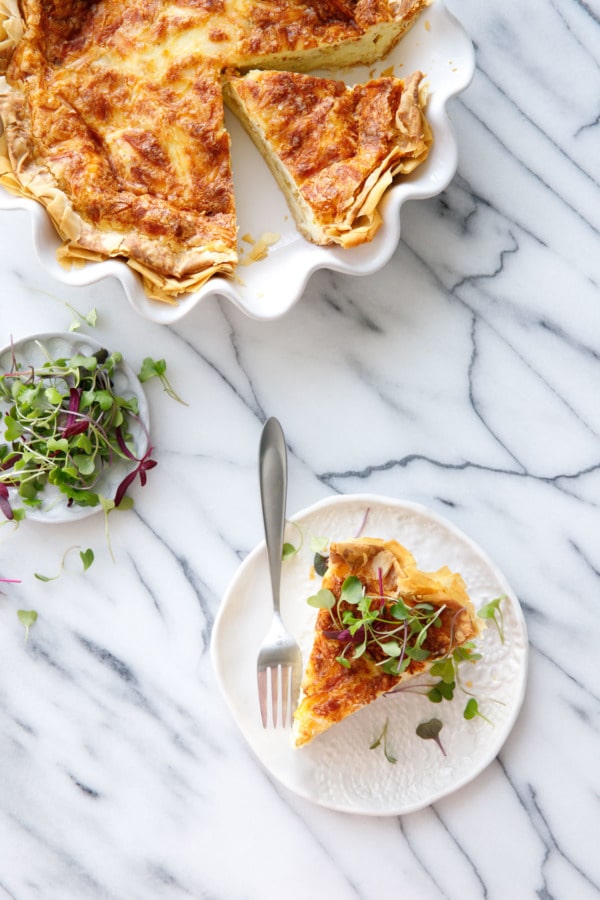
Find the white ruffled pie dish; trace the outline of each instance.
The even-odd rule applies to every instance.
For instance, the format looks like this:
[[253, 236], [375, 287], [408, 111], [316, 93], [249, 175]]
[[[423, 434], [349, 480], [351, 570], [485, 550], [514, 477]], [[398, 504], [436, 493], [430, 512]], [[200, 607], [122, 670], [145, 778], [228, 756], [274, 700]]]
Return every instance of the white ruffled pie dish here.
[[[184, 296], [173, 305], [149, 299], [143, 291], [141, 280], [123, 260], [114, 259], [66, 269], [55, 260], [60, 241], [44, 208], [35, 201], [14, 196], [0, 186], [0, 212], [23, 208], [31, 213], [33, 228], [33, 249], [52, 278], [71, 286], [84, 286], [112, 277], [120, 282], [131, 305], [142, 317], [165, 325], [179, 320], [206, 297], [219, 295], [227, 298], [249, 317], [268, 320], [282, 316], [300, 299], [310, 276], [321, 267], [353, 275], [368, 275], [378, 270], [390, 259], [400, 239], [402, 205], [409, 199], [427, 199], [442, 192], [455, 174], [457, 163], [457, 145], [446, 109], [449, 100], [466, 88], [472, 79], [475, 63], [473, 45], [466, 33], [441, 0], [434, 0], [399, 45], [376, 65], [323, 74], [354, 84], [384, 73], [402, 77], [418, 69], [425, 73], [428, 86], [427, 116], [435, 139], [428, 159], [414, 174], [398, 181], [383, 198], [383, 225], [372, 242], [353, 249], [313, 246], [299, 234], [284, 197], [257, 149], [233, 115], [226, 111], [226, 124], [231, 136], [233, 172], [242, 260], [251, 248], [244, 236], [257, 241], [266, 233], [279, 236], [264, 259], [238, 267], [235, 279], [213, 278], [199, 290]], [[9, 215], [1, 215], [0, 228], [10, 228]]]

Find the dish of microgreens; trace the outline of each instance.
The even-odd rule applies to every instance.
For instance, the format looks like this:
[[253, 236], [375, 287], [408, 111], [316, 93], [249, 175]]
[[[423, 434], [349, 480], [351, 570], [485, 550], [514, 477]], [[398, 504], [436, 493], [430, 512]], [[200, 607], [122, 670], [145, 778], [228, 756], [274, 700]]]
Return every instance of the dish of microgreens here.
[[[332, 600], [322, 592], [321, 577], [326, 569], [329, 544], [361, 536], [398, 541], [414, 555], [420, 569], [431, 573], [445, 566], [462, 576], [482, 629], [474, 640], [437, 660], [421, 675], [407, 680], [317, 736], [306, 746], [294, 748], [290, 729], [262, 728], [256, 686], [256, 655], [270, 618], [269, 576], [264, 542], [253, 550], [239, 568], [224, 597], [214, 625], [211, 649], [216, 674], [227, 702], [246, 740], [269, 772], [291, 790], [315, 803], [342, 811], [364, 814], [400, 814], [424, 807], [471, 781], [495, 758], [516, 721], [525, 691], [528, 650], [526, 628], [520, 605], [505, 578], [480, 547], [448, 521], [419, 505], [370, 494], [331, 497], [289, 518], [286, 528], [281, 596], [282, 616], [301, 646], [305, 666], [312, 646], [316, 617]], [[340, 664], [341, 670], [366, 643], [352, 638], [368, 630], [377, 636], [378, 628], [371, 605], [346, 595], [343, 604], [353, 608], [340, 630]], [[417, 638], [433, 626], [418, 609], [414, 627], [405, 625], [408, 607], [399, 599], [398, 634], [413, 634], [414, 640], [384, 639], [383, 665], [397, 667], [399, 658], [410, 659], [427, 645]], [[347, 593], [357, 587], [348, 583]]]
[[53, 523], [78, 519], [99, 510], [130, 505], [129, 490], [137, 479], [145, 485], [147, 471], [156, 464], [150, 457], [147, 403], [140, 381], [119, 352], [104, 347], [87, 336], [72, 332], [33, 335], [13, 342], [0, 352], [0, 514], [3, 520], [20, 521], [24, 518]]

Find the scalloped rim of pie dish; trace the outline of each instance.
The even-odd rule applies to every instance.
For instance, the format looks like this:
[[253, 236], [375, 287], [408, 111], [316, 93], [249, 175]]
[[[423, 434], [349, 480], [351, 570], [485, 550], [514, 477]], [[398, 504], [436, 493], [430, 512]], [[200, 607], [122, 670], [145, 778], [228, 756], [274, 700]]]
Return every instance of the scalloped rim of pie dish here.
[[[396, 48], [383, 60], [367, 68], [361, 66], [333, 73], [317, 72], [353, 83], [388, 73], [400, 78], [418, 68], [425, 72], [428, 91], [427, 118], [434, 135], [434, 143], [427, 161], [415, 172], [391, 187], [382, 203], [382, 226], [371, 242], [354, 248], [322, 247], [308, 243], [297, 230], [284, 197], [261, 156], [234, 116], [226, 111], [226, 126], [231, 136], [234, 185], [239, 226], [240, 264], [231, 280], [215, 274], [200, 289], [192, 290], [173, 304], [150, 299], [139, 277], [124, 260], [112, 259], [64, 268], [56, 257], [61, 242], [45, 210], [37, 201], [14, 195], [0, 187], [0, 211], [28, 210], [33, 222], [33, 249], [47, 273], [59, 282], [74, 286], [90, 285], [110, 277], [117, 279], [134, 310], [142, 317], [164, 325], [180, 320], [208, 297], [220, 296], [228, 299], [245, 314], [254, 319], [271, 320], [286, 314], [300, 299], [312, 274], [322, 268], [353, 275], [369, 275], [381, 269], [391, 258], [400, 240], [401, 208], [408, 199], [427, 199], [442, 192], [455, 174], [457, 163], [457, 143], [446, 109], [448, 101], [465, 89], [472, 79], [475, 62], [473, 45], [465, 30], [441, 0], [434, 0]], [[263, 235], [272, 236], [266, 251], [253, 258], [248, 246], [260, 242]], [[3, 0], [8, 5], [16, 0]]]

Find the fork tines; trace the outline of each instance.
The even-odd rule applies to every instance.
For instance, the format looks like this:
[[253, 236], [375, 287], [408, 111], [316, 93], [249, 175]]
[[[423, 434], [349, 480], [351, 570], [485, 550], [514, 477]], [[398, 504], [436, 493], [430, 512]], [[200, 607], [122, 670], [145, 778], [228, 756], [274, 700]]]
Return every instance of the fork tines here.
[[[291, 697], [293, 668], [289, 665], [276, 665], [257, 671], [258, 688], [261, 716], [263, 727], [268, 727], [268, 711], [271, 707], [271, 725], [276, 728], [279, 723], [284, 728], [288, 723], [288, 709], [290, 713], [290, 725], [292, 706]], [[280, 709], [281, 715], [277, 715]], [[281, 704], [278, 703], [281, 697]]]

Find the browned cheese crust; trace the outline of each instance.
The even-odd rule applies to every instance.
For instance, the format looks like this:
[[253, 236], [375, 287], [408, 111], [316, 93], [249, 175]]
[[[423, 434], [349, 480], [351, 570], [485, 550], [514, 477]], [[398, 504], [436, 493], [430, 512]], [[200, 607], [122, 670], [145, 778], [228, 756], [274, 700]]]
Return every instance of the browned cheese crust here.
[[65, 261], [122, 256], [143, 275], [146, 292], [165, 301], [198, 287], [216, 273], [232, 275], [237, 261], [235, 204], [230, 163], [230, 141], [224, 125], [220, 72], [231, 65], [244, 70], [252, 65], [299, 68], [326, 63], [342, 65], [380, 53], [373, 29], [383, 29], [390, 47], [418, 15], [428, 0], [404, 0], [399, 5], [382, 0], [317, 0], [313, 2], [271, 2], [220, 0], [24, 0], [0, 0], [0, 64], [4, 64], [5, 78], [0, 81], [0, 111], [5, 133], [0, 144], [0, 183], [12, 191], [39, 200], [47, 209], [65, 244], [59, 254]]
[[432, 138], [423, 112], [422, 72], [415, 72], [405, 80], [385, 76], [350, 88], [340, 81], [296, 73], [278, 72], [252, 72], [244, 77], [229, 76], [226, 96], [267, 159], [287, 196], [299, 228], [313, 242], [325, 245], [337, 243], [347, 247], [366, 242], [373, 237], [381, 223], [377, 205], [397, 174], [411, 172], [427, 158]]
[[330, 611], [326, 609], [319, 609], [315, 626], [314, 639], [302, 685], [301, 699], [294, 716], [294, 740], [297, 747], [304, 745], [336, 723], [347, 717], [398, 685], [428, 670], [435, 661], [443, 658], [455, 648], [476, 637], [482, 628], [461, 576], [445, 567], [430, 573], [420, 571], [411, 553], [396, 541], [384, 541], [373, 537], [331, 544], [328, 568], [323, 579], [323, 587], [329, 589], [339, 599], [343, 582], [350, 574], [358, 577], [364, 586], [366, 594], [380, 595], [380, 572], [385, 596], [391, 598], [401, 596], [407, 606], [424, 601], [444, 610], [440, 614], [441, 626], [429, 629], [423, 647], [431, 653], [427, 661], [411, 660], [409, 667], [400, 675], [385, 674], [377, 664], [383, 657], [376, 646], [368, 645], [367, 651], [346, 668], [335, 659], [340, 655], [340, 641], [331, 634], [339, 630]]

